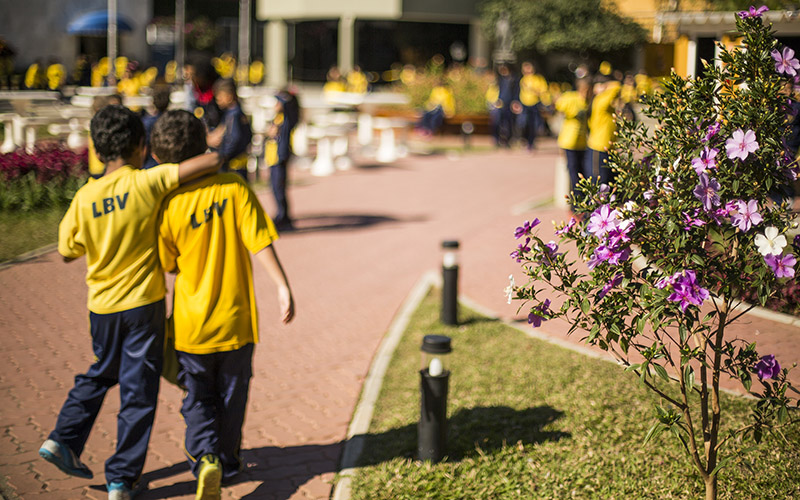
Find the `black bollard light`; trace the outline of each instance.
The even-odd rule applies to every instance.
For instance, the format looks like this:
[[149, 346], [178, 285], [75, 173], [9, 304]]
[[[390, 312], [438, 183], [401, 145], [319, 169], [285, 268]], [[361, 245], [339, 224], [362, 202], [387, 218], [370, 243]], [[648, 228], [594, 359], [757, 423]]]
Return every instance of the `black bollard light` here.
[[442, 243], [443, 251], [443, 267], [442, 271], [443, 277], [441, 315], [441, 323], [448, 325], [458, 325], [458, 274], [459, 270], [458, 261], [458, 255], [459, 242], [454, 240], [449, 240]]
[[471, 121], [466, 121], [462, 123], [461, 129], [464, 145], [464, 149], [469, 150], [471, 146], [471, 137], [474, 132], [474, 126]]
[[420, 390], [421, 401], [420, 406], [420, 418], [418, 426], [418, 456], [420, 460], [429, 460], [435, 463], [440, 461], [444, 457], [446, 446], [447, 401], [449, 378], [449, 354], [451, 350], [451, 340], [448, 336], [436, 335], [425, 335], [421, 348], [422, 354]]

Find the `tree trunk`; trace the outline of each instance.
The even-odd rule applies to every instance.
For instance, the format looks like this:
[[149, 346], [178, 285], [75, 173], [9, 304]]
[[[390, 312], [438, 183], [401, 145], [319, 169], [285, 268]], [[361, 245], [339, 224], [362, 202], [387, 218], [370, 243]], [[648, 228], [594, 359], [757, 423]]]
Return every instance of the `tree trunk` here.
[[705, 500], [717, 500], [717, 474], [713, 474], [715, 475], [705, 478]]

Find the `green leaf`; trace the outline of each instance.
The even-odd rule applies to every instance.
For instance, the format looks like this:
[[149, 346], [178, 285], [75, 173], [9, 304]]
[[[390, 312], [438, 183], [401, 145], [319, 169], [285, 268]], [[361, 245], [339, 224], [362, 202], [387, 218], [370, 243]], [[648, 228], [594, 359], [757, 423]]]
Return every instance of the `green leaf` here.
[[688, 364], [683, 367], [683, 378], [685, 386], [690, 389], [694, 386], [695, 376], [693, 368]]
[[688, 337], [688, 332], [685, 326], [683, 324], [679, 326], [679, 335], [681, 344], [685, 344]]
[[588, 298], [586, 298], [582, 301], [581, 306], [581, 310], [584, 314], [588, 314], [590, 310], [591, 306], [591, 305]]
[[651, 427], [648, 432], [642, 444], [645, 445], [651, 440], [659, 436], [667, 428], [660, 422], [655, 422]]
[[656, 364], [652, 364], [653, 368], [658, 376], [659, 376], [664, 380], [669, 383], [671, 380], [666, 370], [663, 366]]

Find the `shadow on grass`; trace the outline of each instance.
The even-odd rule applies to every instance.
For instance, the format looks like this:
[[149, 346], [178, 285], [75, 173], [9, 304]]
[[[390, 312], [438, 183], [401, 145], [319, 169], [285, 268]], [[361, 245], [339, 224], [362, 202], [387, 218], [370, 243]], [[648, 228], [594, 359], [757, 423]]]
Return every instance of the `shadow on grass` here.
[[[542, 430], [545, 426], [563, 417], [564, 413], [548, 406], [533, 407], [522, 410], [517, 410], [504, 406], [480, 407], [460, 410], [448, 418], [446, 461], [453, 462], [479, 455], [478, 448], [483, 452], [491, 452], [509, 444], [536, 444], [570, 437], [570, 433]], [[379, 433], [362, 436], [364, 449], [358, 463], [362, 466], [376, 464], [399, 457], [415, 459], [417, 452], [417, 423]]]
[[[502, 406], [492, 407], [479, 407], [460, 410], [448, 419], [447, 461], [452, 462], [479, 455], [478, 448], [483, 452], [492, 452], [510, 443], [536, 444], [570, 437], [569, 433], [542, 430], [545, 426], [563, 417], [564, 413], [548, 406], [517, 410]], [[255, 490], [241, 498], [286, 500], [293, 496], [308, 481], [319, 475], [338, 471], [344, 442], [321, 445], [316, 444], [282, 447], [269, 446], [242, 451], [242, 460], [246, 467], [234, 483], [245, 482], [258, 482]], [[364, 446], [359, 465], [373, 465], [397, 458], [416, 459], [417, 441], [417, 423], [378, 433], [355, 436]], [[196, 482], [192, 480], [149, 489], [136, 496], [142, 500], [152, 500], [195, 494]], [[146, 482], [160, 480], [186, 472], [189, 468], [185, 461], [177, 464], [145, 474], [142, 479]]]

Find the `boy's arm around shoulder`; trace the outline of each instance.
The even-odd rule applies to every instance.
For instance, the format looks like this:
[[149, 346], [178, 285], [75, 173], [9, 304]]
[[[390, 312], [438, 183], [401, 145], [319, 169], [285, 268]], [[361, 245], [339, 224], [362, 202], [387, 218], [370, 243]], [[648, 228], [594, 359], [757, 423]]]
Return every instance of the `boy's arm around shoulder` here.
[[255, 258], [264, 268], [271, 279], [278, 288], [278, 300], [282, 318], [281, 319], [284, 324], [291, 322], [294, 316], [294, 303], [292, 293], [286, 276], [273, 245], [269, 245], [255, 254]]
[[212, 152], [196, 156], [180, 163], [178, 167], [179, 177], [179, 183], [182, 184], [197, 177], [217, 171], [222, 163], [220, 155], [216, 152]]

